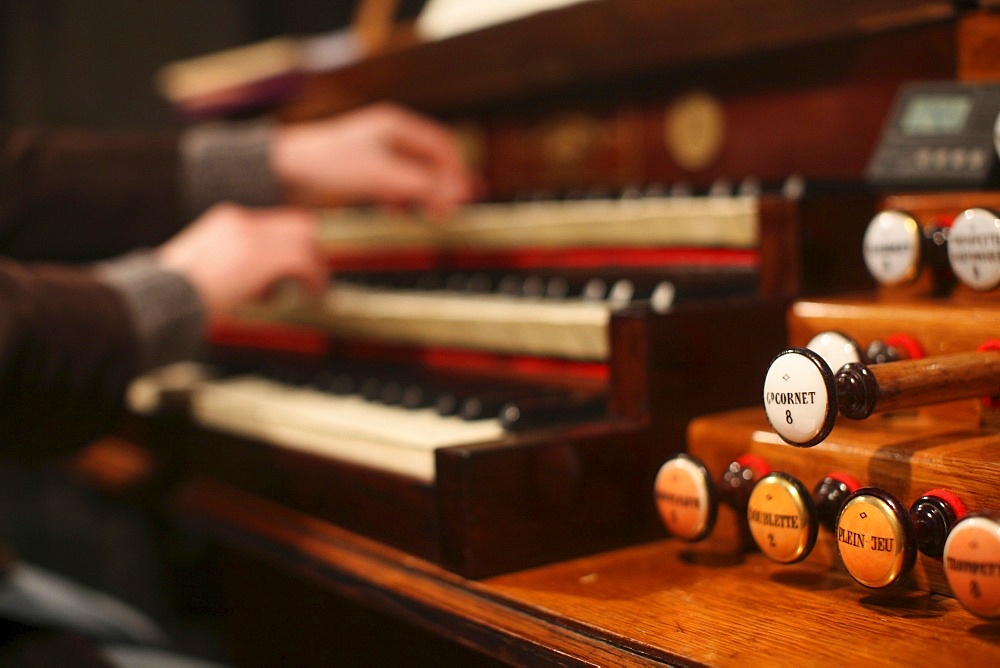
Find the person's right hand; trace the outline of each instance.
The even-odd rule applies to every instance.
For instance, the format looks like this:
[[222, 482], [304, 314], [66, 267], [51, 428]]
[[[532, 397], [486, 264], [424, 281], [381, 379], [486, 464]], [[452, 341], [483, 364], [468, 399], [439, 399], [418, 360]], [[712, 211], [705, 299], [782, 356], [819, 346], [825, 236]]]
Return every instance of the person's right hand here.
[[326, 284], [327, 270], [318, 246], [317, 219], [315, 214], [304, 209], [291, 208], [252, 209], [228, 203], [213, 206], [184, 230], [156, 250], [157, 259], [164, 267], [178, 272], [190, 281], [203, 301], [210, 316], [220, 315], [239, 305], [262, 298], [279, 283], [290, 279], [300, 283], [307, 293], [318, 294]]
[[431, 218], [444, 218], [476, 194], [477, 182], [466, 166], [455, 138], [447, 128], [435, 120], [394, 104], [379, 103], [329, 118], [279, 126], [271, 152], [272, 166], [290, 202], [312, 206], [331, 206], [349, 204], [379, 204], [393, 206], [415, 206]]

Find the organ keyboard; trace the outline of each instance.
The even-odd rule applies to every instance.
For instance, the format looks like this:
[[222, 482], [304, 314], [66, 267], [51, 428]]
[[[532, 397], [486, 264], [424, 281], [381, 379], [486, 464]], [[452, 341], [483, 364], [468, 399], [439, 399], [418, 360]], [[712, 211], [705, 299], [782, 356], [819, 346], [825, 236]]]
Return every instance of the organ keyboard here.
[[[765, 346], [781, 334], [779, 313], [791, 293], [815, 277], [799, 268], [803, 234], [823, 219], [804, 221], [802, 212], [822, 209], [825, 216], [864, 207], [867, 197], [819, 190], [814, 193], [661, 197], [639, 210], [660, 210], [655, 219], [606, 226], [603, 235], [635, 223], [615, 244], [586, 247], [586, 235], [552, 235], [548, 226], [520, 226], [517, 248], [480, 242], [477, 213], [421, 231], [440, 237], [410, 244], [380, 242], [401, 221], [352, 212], [331, 255], [330, 290], [316, 303], [293, 292], [278, 295], [268, 304], [236, 314], [214, 336], [217, 377], [199, 380], [190, 398], [192, 424], [190, 460], [196, 468], [436, 560], [463, 574], [477, 576], [652, 535], [657, 522], [631, 480], [652, 477], [658, 458], [679, 448], [685, 423], [694, 413], [747, 401], [766, 362]], [[402, 386], [419, 387], [380, 373], [389, 368], [423, 379], [442, 396], [448, 385], [502, 388], [467, 398], [444, 411], [439, 400], [403, 406]], [[332, 380], [347, 360], [373, 378], [368, 390], [355, 378], [349, 395]], [[860, 227], [844, 229], [844, 239], [860, 238]], [[753, 333], [747, 339], [732, 339], [741, 330]], [[593, 215], [578, 225], [597, 227]], [[515, 540], [519, 550], [498, 549]]]
[[[226, 372], [197, 373], [189, 386], [189, 411], [196, 424], [327, 458], [375, 468], [430, 484], [436, 477], [434, 451], [450, 446], [502, 441], [508, 433], [531, 427], [606, 418], [606, 393], [598, 388], [567, 388], [452, 373], [431, 372], [408, 365], [370, 363], [344, 365], [343, 361], [329, 361], [316, 370], [305, 371], [301, 365], [266, 368], [266, 364], [240, 364]], [[157, 391], [155, 377], [148, 377], [146, 391]], [[155, 398], [145, 403], [146, 413], [156, 409]], [[143, 399], [136, 397], [132, 405], [141, 411]]]
[[[732, 370], [759, 373], [767, 359], [763, 342], [776, 342], [785, 296], [759, 297], [757, 272], [741, 269], [714, 289], [718, 296], [675, 300], [669, 309], [655, 308], [647, 297], [613, 305], [605, 298], [591, 302], [476, 294], [448, 295], [462, 304], [452, 312], [468, 319], [467, 310], [495, 300], [500, 319], [474, 335], [451, 323], [439, 329], [454, 339], [421, 335], [422, 344], [401, 335], [412, 324], [386, 325], [386, 319], [367, 316], [386, 333], [330, 328], [327, 322], [240, 316], [217, 333], [212, 361], [219, 375], [198, 381], [190, 398], [192, 424], [179, 428], [168, 415], [152, 418], [157, 436], [191, 444], [183, 457], [196, 470], [312, 512], [475, 577], [639, 539], [655, 532], [655, 520], [647, 510], [644, 495], [625, 482], [650, 476], [658, 458], [678, 447], [687, 416], [705, 406], [737, 405], [753, 394], [751, 383], [733, 382]], [[594, 318], [574, 334], [546, 335], [522, 314], [543, 313], [566, 331], [566, 312], [582, 312]], [[376, 379], [365, 389], [362, 377], [338, 388], [335, 370], [348, 360]], [[416, 312], [426, 319], [429, 303], [446, 298], [395, 290], [390, 299], [423, 304]], [[613, 276], [631, 275], [633, 293], [644, 293], [642, 275], [633, 270]], [[753, 330], [753, 339], [731, 346], [732, 331]], [[346, 287], [359, 293], [374, 291], [367, 271], [364, 283]], [[580, 331], [590, 336], [590, 349], [580, 347]], [[292, 373], [273, 373], [269, 358]], [[424, 399], [402, 399], [405, 390]], [[337, 274], [330, 291], [342, 289]], [[450, 398], [447, 389], [467, 390]]]
[[[320, 305], [279, 304], [261, 314], [266, 318], [318, 325], [338, 335], [359, 336], [412, 344], [470, 347], [501, 352], [600, 360], [608, 358], [607, 325], [612, 310], [632, 303], [637, 284], [649, 306], [660, 313], [691, 296], [751, 294], [758, 289], [762, 203], [757, 195], [673, 196], [655, 194], [645, 196], [470, 205], [447, 223], [421, 221], [410, 215], [357, 210], [328, 213], [322, 235], [334, 266], [364, 263], [371, 254], [416, 253], [431, 252], [437, 264], [471, 266], [472, 276], [461, 282], [466, 290], [449, 289], [451, 280], [463, 276], [455, 272], [432, 287], [426, 271], [407, 285], [387, 271], [376, 276], [374, 287], [340, 274]], [[497, 262], [510, 262], [511, 251], [524, 263], [527, 257], [547, 275], [536, 272], [525, 277], [495, 268]], [[584, 249], [600, 253], [590, 279], [580, 278], [581, 270], [557, 266], [580, 262]], [[645, 275], [604, 279], [617, 260], [627, 265], [646, 264]], [[773, 285], [789, 285], [775, 265], [765, 271]]]
[[367, 465], [429, 482], [435, 478], [433, 452], [437, 448], [499, 440], [504, 433], [498, 417], [467, 421], [456, 415], [442, 416], [433, 408], [413, 409], [370, 402], [357, 396], [334, 396], [316, 389], [296, 387], [258, 377], [251, 376], [230, 378], [210, 383], [196, 391], [192, 404], [192, 416], [201, 425], [351, 463]]
[[670, 248], [753, 248], [760, 241], [759, 198], [753, 194], [725, 193], [715, 196], [676, 195], [654, 189], [646, 194], [631, 189], [618, 198], [602, 197], [550, 199], [474, 204], [462, 210], [446, 224], [423, 220], [407, 214], [359, 209], [328, 212], [321, 237], [331, 253], [338, 255], [355, 249], [376, 248], [383, 252], [394, 247], [411, 248], [425, 246], [444, 251], [466, 250], [481, 253], [499, 249], [551, 248]]
[[608, 325], [613, 311], [637, 304], [663, 314], [677, 303], [708, 297], [751, 295], [757, 291], [757, 273], [752, 267], [700, 267], [648, 272], [644, 277], [606, 278], [574, 279], [570, 270], [549, 276], [537, 273], [521, 276], [508, 272], [493, 278], [484, 271], [469, 275], [454, 273], [443, 279], [426, 273], [399, 278], [388, 272], [356, 279], [349, 274], [334, 276], [331, 287], [318, 302], [311, 302], [294, 293], [243, 313], [245, 317], [317, 327], [334, 335], [403, 344], [468, 348], [512, 354], [548, 356], [571, 359], [600, 361], [608, 359]]

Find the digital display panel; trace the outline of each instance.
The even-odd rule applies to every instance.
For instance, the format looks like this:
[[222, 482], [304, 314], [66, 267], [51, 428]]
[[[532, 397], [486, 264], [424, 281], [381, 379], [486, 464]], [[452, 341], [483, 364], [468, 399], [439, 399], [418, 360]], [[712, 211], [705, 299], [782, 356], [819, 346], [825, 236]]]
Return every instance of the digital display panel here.
[[937, 93], [916, 95], [907, 102], [900, 120], [900, 128], [906, 136], [930, 136], [953, 135], [960, 133], [964, 128], [973, 104], [970, 96], [959, 94]]

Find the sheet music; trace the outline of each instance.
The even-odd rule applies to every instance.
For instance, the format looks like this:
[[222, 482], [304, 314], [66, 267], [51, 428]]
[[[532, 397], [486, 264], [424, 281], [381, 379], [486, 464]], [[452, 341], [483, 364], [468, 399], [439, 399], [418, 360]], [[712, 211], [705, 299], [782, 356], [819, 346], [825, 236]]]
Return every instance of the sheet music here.
[[438, 40], [513, 20], [536, 13], [560, 8], [589, 0], [428, 0], [417, 21], [416, 28], [421, 36], [429, 40]]

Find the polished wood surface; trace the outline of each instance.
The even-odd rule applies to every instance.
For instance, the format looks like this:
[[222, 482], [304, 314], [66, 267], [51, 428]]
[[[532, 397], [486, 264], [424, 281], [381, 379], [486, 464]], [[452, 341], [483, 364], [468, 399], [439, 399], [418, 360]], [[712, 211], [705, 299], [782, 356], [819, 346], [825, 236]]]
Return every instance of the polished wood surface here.
[[533, 92], [612, 79], [656, 67], [678, 67], [707, 59], [738, 58], [784, 47], [823, 42], [954, 20], [957, 15], [953, 2], [886, 0], [846, 6], [839, 3], [804, 3], [797, 0], [690, 1], [665, 3], [646, 0], [599, 0], [547, 12], [437, 42], [419, 42], [316, 79], [289, 114], [298, 116], [325, 113], [386, 97], [431, 110], [516, 98]]
[[[859, 4], [748, 1], [742, 2], [659, 2], [655, 0], [604, 0], [582, 3], [435, 42], [415, 43], [309, 79], [301, 95], [282, 112], [289, 120], [322, 116], [376, 101], [396, 101], [452, 122], [496, 199], [542, 192], [602, 191], [683, 181], [704, 188], [717, 181], [751, 179], [777, 185], [793, 174], [817, 181], [860, 182], [899, 84], [913, 79], [959, 79], [958, 25], [967, 19], [951, 2], [902, 2], [891, 0]], [[694, 127], [696, 139], [671, 127]], [[970, 57], [969, 62], [989, 66], [985, 58]]]
[[[439, 448], [435, 453], [436, 474], [433, 483], [250, 439], [239, 438], [182, 423], [149, 425], [144, 438], [181, 467], [224, 481], [427, 558], [467, 577], [481, 577], [649, 539], [659, 529], [650, 497], [655, 472], [664, 459], [684, 447], [684, 430], [691, 416], [741, 406], [754, 401], [772, 351], [784, 344], [782, 316], [789, 298], [770, 299], [713, 300], [681, 306], [663, 315], [638, 308], [616, 312], [610, 324], [611, 355], [606, 382], [609, 403], [608, 416], [569, 426], [557, 426], [507, 434], [495, 441]], [[742, 340], [732, 334], [741, 328], [754, 334]]]
[[[653, 317], [626, 312], [612, 319], [609, 420], [439, 451], [435, 485], [214, 434], [156, 429], [161, 451], [187, 447], [171, 510], [182, 525], [243, 558], [507, 663], [530, 665], [809, 665], [832, 662], [908, 665], [988, 662], [1000, 653], [1000, 626], [974, 618], [949, 597], [939, 563], [923, 559], [909, 587], [876, 596], [853, 582], [837, 564], [835, 546], [826, 536], [804, 563], [783, 567], [742, 549], [739, 511], [725, 508], [714, 535], [695, 545], [666, 539], [655, 515], [652, 480], [665, 457], [687, 448], [716, 472], [747, 451], [811, 484], [832, 470], [847, 470], [864, 483], [885, 487], [908, 503], [931, 487], [949, 486], [976, 510], [994, 505], [1000, 440], [982, 425], [984, 410], [968, 402], [837, 426], [828, 441], [804, 453], [775, 437], [757, 404], [767, 362], [789, 342], [802, 346], [817, 330], [840, 329], [867, 341], [904, 329], [932, 354], [969, 351], [1000, 329], [994, 310], [974, 301], [929, 302], [907, 293], [796, 302], [783, 323], [788, 288], [818, 293], [857, 287], [867, 279], [861, 266], [860, 231], [872, 212], [870, 196], [857, 187], [898, 83], [915, 78], [956, 78], [960, 55], [954, 2], [805, 3], [799, 2], [667, 3], [595, 1], [437, 43], [411, 45], [316, 79], [286, 118], [315, 117], [381, 99], [398, 100], [463, 125], [495, 197], [513, 199], [530, 192], [583, 192], [686, 181], [702, 189], [721, 179], [761, 179], [772, 188], [796, 173], [807, 176], [806, 198], [767, 198], [761, 251], [764, 292], [779, 299], [696, 306]], [[707, 92], [727, 121], [720, 151], [695, 167], [681, 165], [665, 134], [678, 102], [696, 87]], [[231, 584], [240, 596], [241, 636], [285, 640], [247, 611], [263, 608], [292, 621], [301, 613], [295, 601], [267, 595], [263, 580], [233, 568]], [[969, 71], [987, 59], [961, 60]]]
[[[997, 505], [995, 482], [1000, 471], [1000, 437], [996, 429], [981, 427], [977, 400], [947, 404], [932, 411], [913, 411], [877, 416], [862, 421], [840, 420], [825, 441], [811, 448], [795, 448], [779, 438], [758, 408], [748, 408], [695, 419], [689, 427], [688, 452], [701, 460], [716, 477], [735, 459], [748, 454], [761, 457], [771, 469], [794, 476], [810, 489], [825, 476], [835, 472], [848, 474], [862, 485], [878, 487], [893, 494], [908, 506], [931, 489], [946, 488], [963, 500], [970, 512], [992, 511]], [[940, 593], [949, 593], [940, 561], [920, 555], [911, 586]], [[738, 544], [745, 517], [726, 507], [708, 543]], [[821, 531], [821, 539], [807, 561], [833, 570], [840, 566], [832, 536]]]
[[[984, 351], [937, 356], [912, 360], [903, 360], [864, 367], [864, 375], [872, 379], [874, 392], [870, 395], [862, 391], [854, 395], [839, 383], [841, 377], [850, 377], [854, 374], [838, 374], [838, 399], [842, 410], [851, 417], [866, 417], [872, 413], [919, 407], [961, 399], [972, 399], [997, 395], [1000, 391], [1000, 352]], [[845, 404], [851, 407], [850, 415], [845, 408]]]
[[995, 82], [997, 77], [996, 65], [1000, 60], [1000, 53], [995, 31], [1000, 28], [1000, 5], [993, 0], [981, 0], [979, 4], [986, 11], [978, 12], [959, 23], [959, 41], [963, 46], [959, 53], [959, 73], [962, 80]]
[[849, 335], [865, 348], [871, 341], [902, 332], [916, 340], [927, 356], [974, 351], [982, 344], [997, 337], [1000, 332], [1000, 313], [994, 308], [988, 308], [990, 300], [996, 301], [996, 293], [987, 293], [974, 300], [956, 299], [900, 299], [883, 297], [875, 294], [799, 300], [792, 304], [788, 314], [789, 342], [795, 346], [804, 346], [817, 334], [824, 331], [837, 330]]
[[[175, 497], [175, 511], [187, 522], [227, 546], [304, 580], [308, 585], [347, 598], [506, 663], [522, 665], [796, 665], [849, 662], [885, 666], [992, 663], [1000, 649], [1000, 626], [965, 613], [953, 599], [910, 589], [875, 595], [856, 584], [844, 573], [809, 561], [793, 566], [779, 566], [754, 553], [739, 553], [711, 544], [688, 544], [665, 539], [478, 581], [468, 581], [423, 560], [366, 539], [309, 516], [290, 511], [230, 487], [194, 480]], [[271, 629], [254, 629], [252, 616], [244, 616], [245, 633], [268, 633], [272, 646], [284, 640]], [[293, 615], [294, 600], [258, 601]], [[240, 582], [244, 602], [256, 583]]]
[[[820, 332], [837, 331], [856, 341], [864, 351], [870, 343], [903, 333], [925, 352], [925, 358], [867, 366], [887, 394], [885, 404], [867, 419], [853, 420], [840, 416], [828, 438], [813, 448], [795, 448], [779, 438], [758, 406], [696, 418], [689, 426], [687, 449], [717, 475], [733, 460], [748, 453], [762, 457], [772, 469], [793, 475], [809, 488], [831, 472], [845, 472], [863, 485], [878, 487], [898, 497], [907, 507], [931, 489], [946, 488], [963, 500], [970, 512], [994, 512], [1000, 505], [995, 483], [1000, 473], [1000, 434], [997, 407], [986, 399], [998, 391], [995, 353], [975, 352], [983, 344], [998, 337], [1000, 319], [995, 290], [971, 296], [962, 289], [942, 296], [919, 296], [894, 289], [821, 299], [799, 299], [792, 303], [787, 314], [789, 344], [803, 347]], [[949, 593], [940, 561], [920, 555], [911, 583], [922, 590]], [[720, 521], [712, 540], [739, 542], [742, 519], [738, 512], [727, 508], [725, 521]], [[913, 204], [916, 211], [943, 211], [949, 207], [947, 196], [910, 196], [889, 199]], [[807, 560], [835, 570], [839, 562], [835, 546], [827, 535]], [[952, 362], [979, 378], [942, 382]], [[951, 200], [950, 207], [964, 206], [969, 198], [962, 195]]]
[[1000, 193], [993, 191], [939, 191], [935, 192], [893, 193], [883, 196], [879, 209], [895, 209], [905, 211], [916, 217], [922, 226], [948, 222], [964, 209], [975, 207], [983, 207], [993, 209], [1000, 207]]

